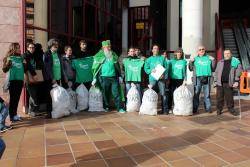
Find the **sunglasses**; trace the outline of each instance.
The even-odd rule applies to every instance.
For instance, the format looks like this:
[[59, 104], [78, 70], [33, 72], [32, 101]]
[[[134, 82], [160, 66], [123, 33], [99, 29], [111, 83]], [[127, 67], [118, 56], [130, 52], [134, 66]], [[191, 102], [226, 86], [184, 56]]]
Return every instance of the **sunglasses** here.
[[201, 49], [198, 50], [201, 51], [205, 50], [205, 48], [201, 48]]

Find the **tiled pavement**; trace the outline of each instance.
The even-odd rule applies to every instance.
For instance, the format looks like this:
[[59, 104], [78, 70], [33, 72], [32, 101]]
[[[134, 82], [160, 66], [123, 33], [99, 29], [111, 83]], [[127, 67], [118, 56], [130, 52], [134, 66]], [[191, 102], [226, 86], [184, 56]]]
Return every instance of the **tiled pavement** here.
[[186, 117], [176, 117], [172, 115], [166, 116], [141, 116], [136, 113], [119, 114], [115, 112], [105, 113], [82, 113], [65, 118], [56, 120], [45, 120], [42, 118], [26, 118], [23, 122], [16, 124], [14, 129], [2, 135], [2, 136], [8, 146], [0, 162], [1, 167], [15, 166], [32, 167], [40, 166], [83, 167], [103, 167], [108, 166], [113, 167], [152, 166], [156, 167], [171, 166], [181, 167], [212, 166], [225, 166], [246, 167], [250, 167], [250, 103], [246, 101], [242, 103], [243, 114], [243, 118], [234, 117], [227, 113], [217, 118], [215, 113], [211, 114], [203, 113], [199, 115]]

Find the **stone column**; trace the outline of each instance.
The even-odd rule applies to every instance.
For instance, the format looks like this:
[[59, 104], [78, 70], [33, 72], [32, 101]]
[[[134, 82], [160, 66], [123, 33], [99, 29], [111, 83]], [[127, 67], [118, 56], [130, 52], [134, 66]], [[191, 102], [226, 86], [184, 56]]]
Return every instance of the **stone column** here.
[[[47, 0], [34, 0], [34, 26], [46, 29], [48, 28], [48, 5]], [[48, 33], [44, 31], [39, 30], [35, 30], [35, 43], [41, 43], [43, 47], [44, 51], [45, 50], [47, 49]]]
[[[191, 0], [183, 0], [182, 5], [182, 46], [185, 54], [190, 54], [195, 57], [197, 53], [197, 49], [199, 45], [202, 45], [203, 25], [203, 0], [192, 0], [192, 2], [189, 1]], [[192, 83], [191, 77], [192, 79], [192, 74], [193, 73], [188, 70], [187, 71], [187, 79], [188, 85]]]
[[122, 51], [123, 55], [125, 53], [127, 53], [128, 45], [128, 8], [124, 7], [123, 9], [122, 16]]
[[167, 9], [167, 43], [167, 50], [174, 50], [179, 47], [179, 1], [177, 0], [168, 0]]

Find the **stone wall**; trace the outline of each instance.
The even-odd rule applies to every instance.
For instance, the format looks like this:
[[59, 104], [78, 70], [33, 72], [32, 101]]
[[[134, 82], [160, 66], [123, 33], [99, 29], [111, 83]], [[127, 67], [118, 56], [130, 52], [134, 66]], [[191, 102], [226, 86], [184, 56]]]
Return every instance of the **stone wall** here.
[[4, 75], [1, 69], [2, 69], [2, 60], [6, 53], [8, 49], [9, 44], [13, 42], [18, 42], [20, 43], [22, 39], [22, 34], [21, 36], [22, 31], [21, 12], [21, 0], [0, 0], [0, 94], [1, 98], [3, 96], [2, 87], [4, 79]]

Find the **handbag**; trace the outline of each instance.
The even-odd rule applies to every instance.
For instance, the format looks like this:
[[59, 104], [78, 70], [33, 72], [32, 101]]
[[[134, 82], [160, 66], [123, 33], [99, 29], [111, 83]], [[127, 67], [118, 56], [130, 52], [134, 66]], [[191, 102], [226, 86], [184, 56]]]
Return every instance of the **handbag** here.
[[5, 78], [2, 88], [3, 88], [3, 92], [6, 93], [8, 92], [10, 83], [9, 80], [9, 72], [7, 72]]
[[34, 80], [33, 77], [29, 71], [28, 73], [28, 77], [27, 75], [28, 79], [28, 83], [39, 83], [44, 81], [42, 70], [35, 70], [37, 78], [37, 80]]

